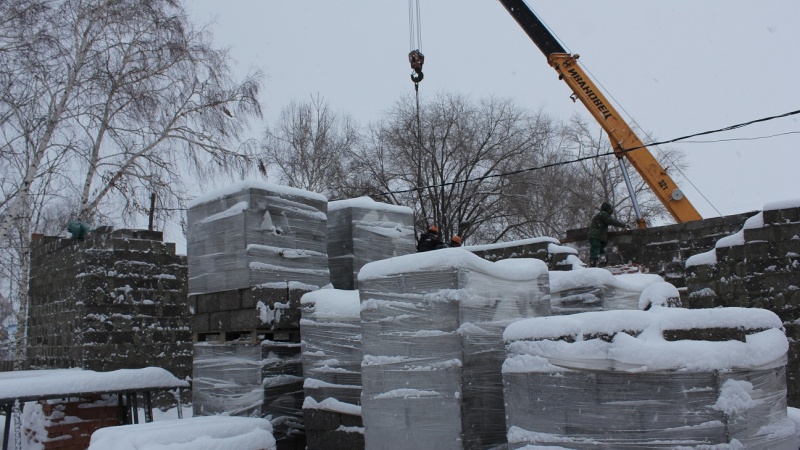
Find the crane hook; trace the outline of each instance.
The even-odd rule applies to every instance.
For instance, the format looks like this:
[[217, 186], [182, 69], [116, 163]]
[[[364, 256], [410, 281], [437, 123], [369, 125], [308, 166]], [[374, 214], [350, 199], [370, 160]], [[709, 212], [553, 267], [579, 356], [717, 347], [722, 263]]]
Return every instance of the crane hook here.
[[422, 67], [424, 63], [424, 55], [418, 50], [414, 50], [409, 53], [408, 57], [411, 67], [414, 72], [411, 75], [411, 79], [415, 84], [421, 82], [424, 77], [422, 70]]

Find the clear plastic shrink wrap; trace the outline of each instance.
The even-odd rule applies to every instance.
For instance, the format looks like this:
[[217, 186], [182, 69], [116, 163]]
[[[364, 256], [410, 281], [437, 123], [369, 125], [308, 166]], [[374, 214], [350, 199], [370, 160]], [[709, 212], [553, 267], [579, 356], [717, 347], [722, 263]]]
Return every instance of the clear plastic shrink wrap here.
[[635, 274], [613, 275], [607, 270], [599, 268], [588, 268], [579, 270], [565, 271], [554, 271], [550, 273], [550, 286], [552, 314], [556, 315], [595, 311], [639, 309], [639, 301], [641, 293], [649, 286], [653, 284], [663, 282], [663, 278], [655, 274]]
[[360, 303], [358, 291], [329, 289], [321, 289], [302, 296], [302, 318], [300, 324], [302, 340], [302, 355], [305, 397], [303, 408], [308, 450], [356, 450], [364, 447], [363, 428], [360, 403], [362, 350], [361, 345]]
[[772, 312], [760, 309], [728, 308], [694, 310], [654, 306], [648, 311], [608, 311], [522, 320], [511, 324], [504, 333], [507, 355], [503, 368], [509, 447], [513, 449], [525, 448], [610, 449], [798, 449], [794, 425], [787, 416], [785, 368], [788, 345], [780, 319]]
[[413, 211], [407, 207], [376, 202], [367, 197], [329, 202], [328, 207], [328, 243], [327, 248], [332, 284], [336, 289], [357, 289], [356, 281], [359, 270], [367, 263], [415, 252], [415, 239], [413, 225]]
[[311, 286], [308, 291], [329, 284], [326, 235], [327, 199], [322, 195], [298, 189], [252, 180], [247, 180], [198, 197], [190, 204], [187, 212], [188, 224], [187, 246], [189, 273], [189, 295], [245, 288], [272, 283], [300, 282]]
[[367, 449], [489, 449], [505, 443], [505, 414], [502, 399], [501, 365], [505, 356], [501, 336], [507, 324], [521, 318], [549, 315], [548, 276], [546, 263], [535, 259], [515, 259], [491, 263], [463, 249], [445, 249], [431, 252], [402, 256], [368, 264], [359, 273], [363, 346], [362, 382], [363, 386], [361, 401]]
[[264, 341], [257, 345], [196, 343], [194, 347], [193, 402], [195, 416], [223, 414], [239, 416], [265, 417], [270, 419], [275, 429], [275, 438], [281, 438], [302, 428], [303, 382], [299, 343]]
[[318, 402], [331, 398], [355, 405], [360, 405], [362, 352], [361, 344], [360, 302], [358, 291], [350, 291], [331, 289], [322, 289], [303, 295], [302, 300], [302, 318], [300, 323], [302, 340], [302, 357], [306, 396]]

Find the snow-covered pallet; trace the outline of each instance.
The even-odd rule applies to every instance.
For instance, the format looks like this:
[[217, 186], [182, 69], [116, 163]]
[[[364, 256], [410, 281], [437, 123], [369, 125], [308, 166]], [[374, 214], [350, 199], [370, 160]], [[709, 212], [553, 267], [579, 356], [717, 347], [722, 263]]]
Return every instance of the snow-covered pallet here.
[[505, 442], [505, 414], [502, 399], [501, 365], [504, 357], [501, 333], [509, 323], [519, 318], [549, 315], [547, 265], [537, 259], [516, 259], [491, 263], [463, 249], [446, 249], [422, 254], [408, 255], [367, 264], [359, 274], [364, 359], [362, 366], [362, 410], [365, 428], [366, 449], [433, 449], [492, 448]]
[[507, 358], [503, 365], [509, 446], [514, 449], [534, 445], [576, 449], [705, 448], [798, 449], [794, 424], [787, 418], [785, 367], [788, 344], [779, 318], [767, 310], [736, 308], [693, 310], [655, 306], [650, 311], [606, 311], [519, 321], [506, 328]]
[[362, 359], [361, 338], [360, 304], [358, 291], [350, 291], [331, 289], [322, 289], [304, 295], [302, 299], [302, 318], [300, 324], [302, 340], [302, 355], [305, 399], [303, 405], [303, 410], [308, 450], [356, 450], [364, 447], [363, 425], [361, 415], [361, 363]]
[[415, 244], [412, 209], [406, 207], [376, 202], [367, 197], [330, 202], [328, 206], [328, 220], [327, 224], [328, 242], [327, 248], [332, 285], [338, 289], [355, 289], [358, 272], [367, 263], [415, 252]]
[[246, 288], [259, 285], [293, 282], [307, 284], [310, 290], [329, 284], [326, 235], [327, 199], [322, 195], [294, 188], [249, 180], [204, 195], [195, 199], [187, 210], [188, 226], [187, 247], [189, 271], [189, 295]]

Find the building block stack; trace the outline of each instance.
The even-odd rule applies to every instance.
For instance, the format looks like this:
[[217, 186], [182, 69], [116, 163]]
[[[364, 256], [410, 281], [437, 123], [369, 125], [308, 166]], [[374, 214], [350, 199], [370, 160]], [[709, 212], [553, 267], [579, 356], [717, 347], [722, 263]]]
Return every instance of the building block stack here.
[[501, 365], [504, 355], [501, 337], [504, 328], [515, 319], [549, 315], [547, 265], [538, 259], [518, 259], [491, 263], [463, 249], [446, 249], [398, 257], [367, 264], [359, 275], [364, 360], [362, 366], [362, 408], [367, 449], [390, 448], [442, 449], [489, 448], [505, 443], [505, 415], [502, 397]]
[[327, 248], [332, 286], [337, 289], [349, 290], [357, 289], [357, 275], [362, 266], [370, 262], [408, 254], [415, 252], [415, 245], [412, 210], [406, 207], [376, 202], [367, 197], [336, 201], [328, 203], [328, 244]]
[[[295, 441], [302, 432], [302, 366], [300, 356], [300, 297], [330, 283], [327, 251], [327, 199], [320, 194], [259, 181], [247, 180], [209, 193], [195, 199], [187, 211], [188, 223], [189, 299], [194, 311], [192, 326], [195, 336], [194, 386], [196, 414], [212, 414], [222, 411], [246, 416], [260, 409], [260, 414], [272, 420], [277, 441]], [[232, 366], [223, 371], [225, 361], [230, 361]], [[230, 376], [231, 367], [237, 367], [234, 376]], [[224, 377], [226, 383], [218, 383], [219, 377]]]
[[139, 230], [113, 230], [105, 226], [80, 239], [42, 237], [34, 241], [31, 258], [27, 354], [29, 367], [33, 369], [78, 368], [99, 371], [140, 368], [152, 366], [162, 367], [181, 379], [191, 375], [192, 342], [186, 293], [187, 266], [185, 258], [175, 254], [175, 244], [163, 242], [162, 232]]
[[655, 306], [650, 311], [605, 311], [519, 321], [506, 328], [507, 358], [503, 364], [509, 447], [513, 449], [538, 446], [579, 449], [588, 448], [704, 448], [795, 449], [798, 445], [794, 424], [787, 416], [785, 373], [787, 342], [780, 319], [768, 310], [733, 308], [701, 310]]

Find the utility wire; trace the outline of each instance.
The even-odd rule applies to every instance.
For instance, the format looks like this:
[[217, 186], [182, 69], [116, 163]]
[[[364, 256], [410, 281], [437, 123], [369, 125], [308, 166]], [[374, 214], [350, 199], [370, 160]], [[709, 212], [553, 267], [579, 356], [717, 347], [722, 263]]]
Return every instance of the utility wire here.
[[[795, 110], [790, 112], [778, 115], [766, 117], [718, 129], [701, 132], [663, 141], [654, 142], [640, 146], [597, 154], [548, 164], [540, 166], [525, 168], [503, 173], [486, 175], [479, 177], [471, 178], [438, 184], [434, 184], [425, 186], [421, 186], [400, 190], [394, 190], [379, 193], [379, 195], [387, 195], [412, 192], [427, 189], [442, 187], [507, 176], [576, 163], [592, 159], [597, 159], [601, 157], [623, 154], [647, 147], [677, 142], [695, 137], [713, 134], [733, 130], [754, 124], [791, 116], [800, 114], [800, 110]], [[795, 132], [790, 132], [784, 134], [797, 133]]]

